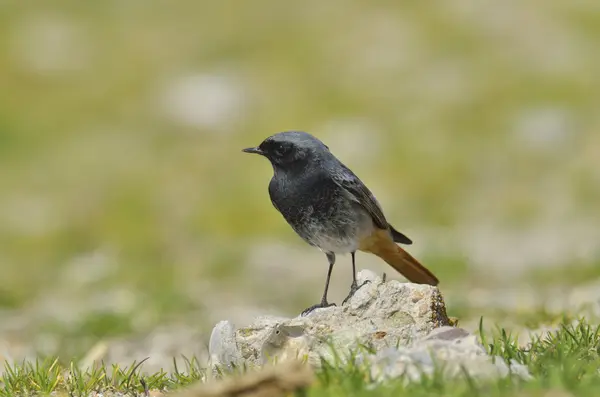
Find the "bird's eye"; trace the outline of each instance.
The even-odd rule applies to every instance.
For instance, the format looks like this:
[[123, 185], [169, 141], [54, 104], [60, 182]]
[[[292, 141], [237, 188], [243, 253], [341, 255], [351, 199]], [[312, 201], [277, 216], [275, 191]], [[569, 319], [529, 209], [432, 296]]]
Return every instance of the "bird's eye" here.
[[284, 156], [286, 152], [286, 148], [282, 145], [277, 145], [274, 150], [274, 151], [277, 156]]

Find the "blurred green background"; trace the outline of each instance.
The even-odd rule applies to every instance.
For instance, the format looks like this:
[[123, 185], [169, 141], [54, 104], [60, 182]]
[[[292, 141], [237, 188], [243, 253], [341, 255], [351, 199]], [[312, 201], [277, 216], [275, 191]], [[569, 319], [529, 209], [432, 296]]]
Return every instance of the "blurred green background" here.
[[[160, 325], [184, 322], [205, 333], [221, 318], [243, 323], [258, 314], [294, 315], [319, 299], [326, 271], [326, 257], [298, 239], [269, 202], [267, 187], [272, 171], [268, 161], [240, 152], [276, 132], [299, 128], [317, 136], [374, 191], [393, 224], [416, 242], [408, 249], [439, 275], [451, 314], [467, 320], [508, 313], [534, 323], [551, 319], [553, 312], [586, 299], [572, 293], [582, 285], [591, 297], [600, 295], [600, 213], [597, 208], [600, 197], [600, 2], [589, 0], [382, 2], [352, 1], [225, 1], [190, 1], [2, 2], [0, 14], [0, 321], [0, 336], [12, 346], [32, 344], [46, 353], [82, 354], [100, 338], [144, 334]], [[340, 257], [334, 271], [332, 299], [339, 303], [350, 283], [350, 257]], [[358, 266], [400, 278], [377, 259], [359, 253]]]

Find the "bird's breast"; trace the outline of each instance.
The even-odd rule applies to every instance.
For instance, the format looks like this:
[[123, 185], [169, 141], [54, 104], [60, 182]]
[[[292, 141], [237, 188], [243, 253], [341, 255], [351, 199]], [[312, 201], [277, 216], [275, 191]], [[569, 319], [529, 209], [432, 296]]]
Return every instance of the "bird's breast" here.
[[310, 177], [305, 176], [293, 178], [274, 176], [269, 185], [269, 192], [271, 200], [276, 208], [290, 221], [301, 221], [308, 217], [312, 218], [317, 217], [323, 218], [328, 216], [335, 211], [335, 207], [340, 205], [341, 192], [334, 182], [318, 176]]
[[363, 235], [372, 233], [373, 223], [368, 213], [356, 203], [348, 198], [343, 189], [332, 180], [325, 178], [319, 178], [289, 181], [290, 180], [279, 181], [274, 177], [269, 186], [269, 193], [274, 206], [278, 209], [287, 221], [298, 234], [310, 243], [326, 251], [338, 253], [351, 252], [357, 249], [359, 242]]

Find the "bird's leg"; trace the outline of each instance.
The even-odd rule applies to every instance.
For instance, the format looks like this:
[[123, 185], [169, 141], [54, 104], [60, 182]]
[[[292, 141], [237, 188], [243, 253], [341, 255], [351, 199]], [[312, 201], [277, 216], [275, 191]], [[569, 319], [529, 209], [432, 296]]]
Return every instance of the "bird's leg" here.
[[320, 303], [312, 306], [304, 310], [301, 315], [303, 316], [308, 314], [314, 310], [318, 308], [324, 308], [334, 306], [336, 305], [333, 303], [328, 303], [327, 298], [329, 284], [332, 271], [333, 267], [335, 263], [335, 253], [326, 253], [329, 265], [324, 292]]
[[370, 282], [370, 280], [366, 280], [360, 285], [357, 284], [356, 275], [355, 255], [355, 251], [351, 253], [352, 259], [352, 272], [353, 279], [348, 296], [343, 300], [342, 305], [344, 305], [361, 287]]

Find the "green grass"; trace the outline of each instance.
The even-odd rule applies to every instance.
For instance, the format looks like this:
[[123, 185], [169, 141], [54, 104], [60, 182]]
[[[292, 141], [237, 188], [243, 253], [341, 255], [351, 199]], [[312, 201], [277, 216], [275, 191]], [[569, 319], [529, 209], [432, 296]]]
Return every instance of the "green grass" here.
[[[526, 381], [513, 377], [485, 381], [472, 378], [466, 375], [453, 379], [445, 379], [440, 369], [429, 376], [424, 375], [420, 381], [408, 383], [402, 377], [379, 384], [370, 379], [369, 369], [363, 364], [325, 364], [317, 373], [315, 384], [306, 391], [306, 396], [369, 396], [393, 395], [420, 396], [539, 396], [544, 391], [567, 391], [579, 396], [594, 396], [600, 389], [600, 379], [598, 372], [600, 365], [600, 327], [589, 323], [584, 318], [575, 323], [563, 323], [557, 331], [542, 338], [535, 338], [529, 347], [520, 347], [509, 331], [499, 328], [492, 332], [483, 331], [483, 322], [480, 326], [480, 340], [489, 353], [496, 356], [510, 364], [512, 360], [527, 366], [533, 378]], [[205, 380], [206, 371], [196, 359], [186, 359], [184, 368], [173, 367], [154, 374], [146, 374], [143, 370], [143, 361], [124, 368], [100, 365], [89, 371], [78, 370], [77, 363], [63, 363], [56, 358], [41, 361], [6, 365], [4, 374], [0, 380], [0, 396], [43, 394], [60, 392], [75, 396], [88, 395], [92, 392], [111, 392], [142, 393], [146, 390], [172, 391], [195, 382]]]
[[95, 391], [110, 392], [143, 392], [147, 390], [173, 390], [200, 380], [205, 379], [205, 371], [195, 358], [189, 359], [185, 358], [185, 368], [178, 368], [174, 359], [173, 370], [168, 373], [163, 371], [152, 374], [143, 374], [140, 370], [144, 360], [125, 368], [114, 365], [109, 367], [103, 364], [97, 366], [90, 370], [83, 371], [73, 362], [62, 365], [57, 358], [11, 365], [6, 364], [4, 373], [0, 381], [0, 395], [7, 396], [37, 394], [46, 394], [54, 392], [62, 392], [76, 396], [85, 396]]

